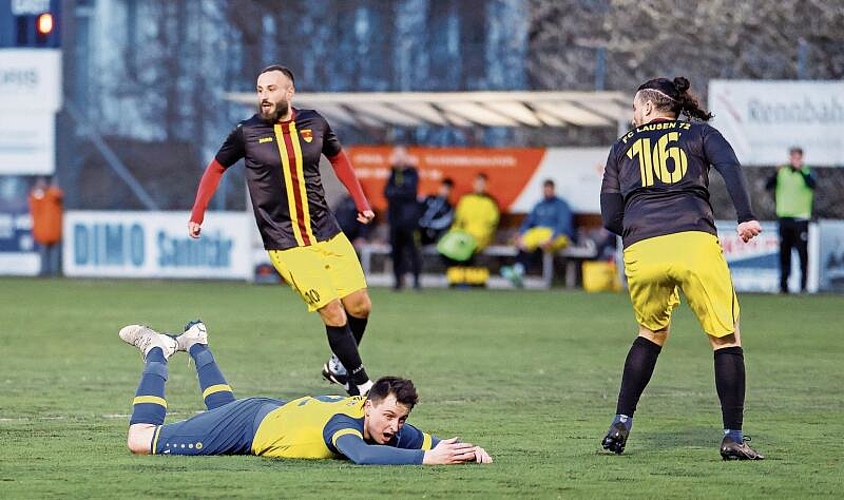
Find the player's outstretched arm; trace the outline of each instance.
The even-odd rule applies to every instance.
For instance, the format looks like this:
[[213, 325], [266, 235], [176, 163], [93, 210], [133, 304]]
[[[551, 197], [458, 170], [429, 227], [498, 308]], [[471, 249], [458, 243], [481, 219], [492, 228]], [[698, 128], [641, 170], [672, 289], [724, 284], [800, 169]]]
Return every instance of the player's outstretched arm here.
[[328, 158], [338, 178], [345, 187], [354, 200], [358, 213], [357, 220], [363, 224], [367, 224], [374, 218], [374, 214], [359, 181], [345, 152], [341, 151], [334, 156]]
[[195, 200], [188, 225], [188, 231], [191, 238], [199, 238], [201, 231], [201, 225], [204, 219], [204, 215], [210, 200], [216, 191], [223, 174], [226, 168], [214, 158], [208, 165], [200, 181]]
[[422, 464], [424, 451], [420, 450], [396, 448], [391, 446], [367, 444], [358, 434], [350, 433], [337, 438], [334, 445], [340, 453], [356, 464], [363, 465], [405, 465]]
[[425, 454], [422, 463], [428, 465], [445, 465], [460, 464], [469, 462], [486, 463], [491, 463], [492, 459], [486, 451], [482, 448], [473, 444], [459, 441], [458, 437], [439, 441], [433, 449], [425, 451]]

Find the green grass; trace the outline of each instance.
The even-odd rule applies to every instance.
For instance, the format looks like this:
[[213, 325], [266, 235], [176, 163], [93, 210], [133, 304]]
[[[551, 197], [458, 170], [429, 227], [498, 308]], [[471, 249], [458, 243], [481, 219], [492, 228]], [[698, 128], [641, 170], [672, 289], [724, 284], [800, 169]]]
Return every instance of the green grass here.
[[[741, 296], [748, 379], [745, 430], [767, 461], [722, 463], [717, 451], [721, 428], [709, 345], [686, 306], [676, 314], [672, 335], [636, 414], [636, 424], [624, 456], [595, 453], [614, 411], [622, 363], [636, 330], [625, 294], [595, 294], [558, 290], [549, 292], [426, 290], [420, 293], [372, 290], [374, 310], [362, 351], [371, 375], [397, 374], [414, 378], [422, 398], [410, 422], [442, 437], [456, 436], [483, 445], [496, 459], [491, 466], [419, 467], [362, 467], [342, 461], [299, 461], [238, 457], [133, 457], [124, 446], [130, 404], [142, 366], [137, 351], [118, 340], [115, 332], [124, 324], [140, 322], [175, 331], [187, 320], [200, 316], [208, 324], [216, 357], [239, 396], [261, 395], [287, 398], [335, 391], [318, 374], [328, 351], [320, 321], [287, 288], [222, 282], [32, 280], [0, 278], [0, 498], [267, 497], [373, 498], [386, 497], [464, 498], [469, 497], [780, 498], [841, 497], [844, 480], [840, 439], [844, 436], [842, 374], [844, 296]], [[171, 360], [167, 395], [172, 419], [183, 418], [202, 408], [193, 371], [182, 353]]]

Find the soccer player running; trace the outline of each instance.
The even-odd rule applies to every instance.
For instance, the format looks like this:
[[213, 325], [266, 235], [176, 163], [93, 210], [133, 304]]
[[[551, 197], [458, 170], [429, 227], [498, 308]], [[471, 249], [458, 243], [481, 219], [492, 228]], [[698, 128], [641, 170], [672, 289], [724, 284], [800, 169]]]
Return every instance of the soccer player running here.
[[[761, 226], [752, 212], [743, 172], [731, 146], [717, 130], [705, 123], [693, 122], [692, 118], [706, 123], [713, 116], [701, 108], [695, 96], [688, 91], [691, 83], [684, 77], [671, 79], [661, 78], [649, 80], [639, 87], [633, 102], [633, 129], [618, 140], [611, 149], [604, 173], [601, 192], [601, 209], [604, 227], [623, 237], [625, 272], [639, 332], [626, 357], [615, 417], [602, 443], [603, 448], [619, 454], [624, 450], [639, 398], [650, 380], [659, 354], [669, 335], [671, 313], [679, 301], [678, 288], [682, 291], [708, 337], [714, 352], [714, 368], [716, 388], [721, 404], [725, 434], [719, 451], [724, 460], [760, 460], [765, 458], [747, 444], [742, 432], [745, 391], [745, 368], [739, 328], [739, 306], [729, 271], [718, 240], [709, 198], [708, 179], [711, 164], [723, 177], [737, 214], [739, 235], [745, 243], [761, 232]], [[677, 120], [682, 112], [689, 120]]]
[[353, 198], [358, 211], [358, 221], [367, 225], [374, 215], [340, 142], [325, 119], [317, 111], [293, 108], [290, 104], [295, 92], [293, 73], [285, 66], [273, 65], [262, 70], [257, 79], [258, 113], [237, 125], [206, 169], [201, 179], [188, 226], [190, 237], [199, 238], [206, 208], [215, 191], [224, 172], [242, 158], [245, 162], [245, 176], [258, 228], [272, 263], [279, 274], [303, 299], [311, 312], [317, 311], [325, 325], [332, 356], [323, 367], [323, 376], [330, 381], [342, 385], [350, 395], [366, 394], [372, 384], [365, 370], [358, 349], [366, 328], [371, 308], [365, 278], [354, 248], [342, 232], [326, 201], [319, 169], [321, 154], [328, 158], [336, 174]]
[[[127, 441], [131, 453], [145, 455], [253, 455], [277, 458], [324, 459], [347, 459], [358, 464], [430, 464], [491, 463], [492, 459], [483, 448], [454, 438], [441, 440], [405, 422], [419, 398], [411, 380], [385, 376], [374, 383], [367, 396], [330, 396], [304, 397], [287, 402], [263, 397], [235, 399], [232, 389], [223, 375], [208, 345], [207, 329], [202, 322], [188, 323], [183, 333], [177, 336], [165, 335], [145, 326], [130, 325], [120, 329], [119, 338], [141, 350], [145, 364], [134, 400]], [[167, 406], [165, 386], [168, 375], [168, 359], [177, 351], [187, 351], [195, 363], [200, 389], [207, 411], [185, 420], [164, 425]]]

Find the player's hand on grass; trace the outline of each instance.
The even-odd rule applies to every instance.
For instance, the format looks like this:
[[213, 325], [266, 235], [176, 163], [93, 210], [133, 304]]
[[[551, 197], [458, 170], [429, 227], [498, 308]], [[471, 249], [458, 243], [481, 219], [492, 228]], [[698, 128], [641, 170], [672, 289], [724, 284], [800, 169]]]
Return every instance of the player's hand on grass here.
[[492, 463], [493, 461], [492, 457], [480, 446], [475, 446], [474, 450], [475, 452], [475, 462], [485, 464]]
[[188, 231], [191, 238], [197, 239], [200, 237], [201, 229], [201, 225], [195, 222], [191, 221], [188, 224]]
[[739, 224], [737, 228], [737, 233], [745, 243], [749, 241], [756, 236], [762, 232], [761, 224], [755, 220], [751, 220]]
[[362, 212], [358, 212], [357, 221], [363, 224], [368, 224], [374, 219], [375, 215], [372, 210], [367, 210]]
[[478, 447], [470, 443], [460, 442], [459, 438], [455, 437], [450, 439], [442, 440], [432, 449], [425, 451], [423, 459], [423, 464], [430, 465], [444, 465], [459, 464], [478, 460], [476, 451]]

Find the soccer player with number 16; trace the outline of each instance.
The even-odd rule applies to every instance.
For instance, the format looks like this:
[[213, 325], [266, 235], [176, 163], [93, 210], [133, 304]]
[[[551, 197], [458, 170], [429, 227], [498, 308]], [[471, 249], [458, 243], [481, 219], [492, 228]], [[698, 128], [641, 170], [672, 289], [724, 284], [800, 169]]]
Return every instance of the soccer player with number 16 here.
[[[601, 192], [602, 222], [607, 229], [622, 236], [625, 272], [639, 332], [629, 351], [624, 367], [615, 418], [602, 442], [602, 447], [620, 455], [624, 450], [638, 401], [651, 377], [659, 354], [668, 337], [672, 311], [679, 302], [679, 290], [683, 291], [689, 305], [697, 317], [713, 348], [716, 389], [720, 400], [725, 434], [719, 451], [724, 460], [758, 460], [764, 457], [748, 445], [742, 431], [745, 393], [745, 366], [739, 328], [739, 306], [729, 271], [718, 240], [708, 190], [710, 165], [722, 175], [737, 213], [739, 235], [745, 243], [761, 232], [761, 226], [752, 212], [744, 174], [731, 146], [717, 130], [705, 123], [713, 116], [699, 107], [697, 99], [689, 92], [690, 83], [685, 77], [671, 79], [659, 78], [647, 81], [639, 87], [633, 101], [633, 129], [618, 140], [611, 149], [605, 169]], [[690, 119], [679, 120], [681, 112]]]

